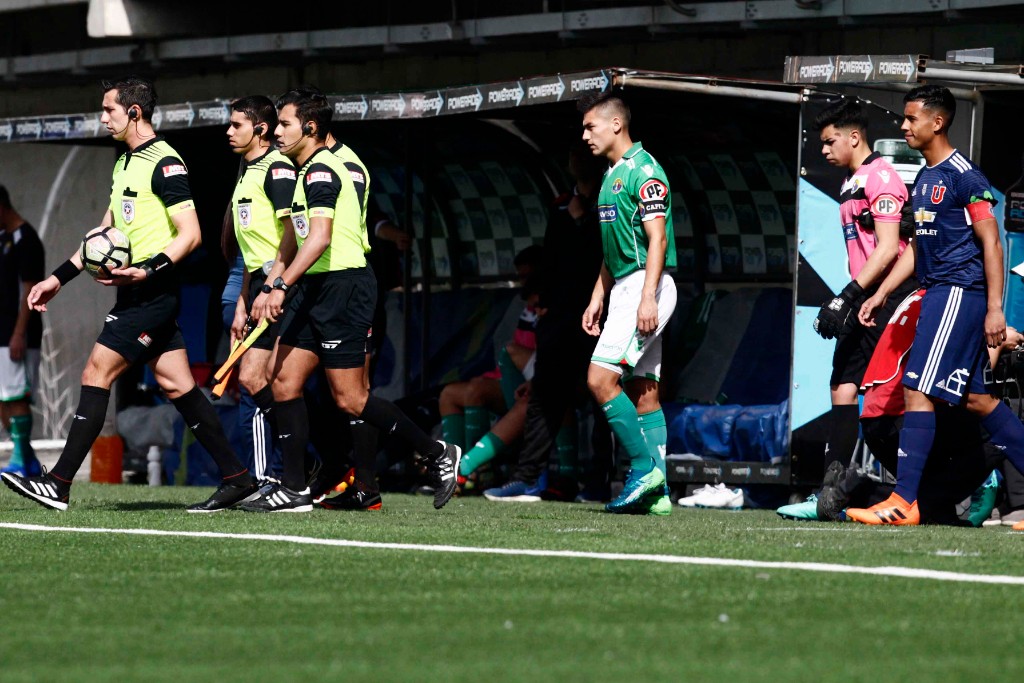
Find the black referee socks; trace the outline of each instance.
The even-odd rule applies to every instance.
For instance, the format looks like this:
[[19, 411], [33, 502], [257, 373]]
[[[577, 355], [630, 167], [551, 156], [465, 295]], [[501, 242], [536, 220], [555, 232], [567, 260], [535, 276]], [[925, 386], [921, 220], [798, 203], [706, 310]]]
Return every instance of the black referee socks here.
[[252, 484], [252, 476], [232, 450], [217, 415], [216, 410], [197, 385], [192, 390], [171, 401], [185, 420], [186, 425], [193, 433], [196, 439], [210, 454], [219, 468], [223, 481], [234, 486], [247, 486]]
[[70, 484], [88, 454], [93, 443], [99, 435], [104, 422], [111, 391], [98, 387], [82, 385], [80, 395], [80, 400], [67, 437], [66, 444], [57, 462], [50, 472], [56, 478]]
[[443, 452], [443, 448], [439, 442], [433, 439], [408, 418], [400, 409], [391, 402], [375, 397], [371, 394], [368, 398], [364, 408], [359, 418], [377, 427], [385, 434], [395, 434], [408, 442], [423, 456], [429, 459], [437, 459]]
[[309, 439], [309, 420], [305, 401], [302, 397], [275, 403], [273, 411], [276, 415], [275, 421], [276, 435], [282, 452], [283, 464], [282, 484], [291, 491], [300, 492], [306, 488], [304, 466], [306, 449]]
[[832, 461], [840, 461], [844, 467], [849, 466], [855, 449], [859, 431], [859, 405], [839, 405], [833, 406], [830, 412], [830, 418], [827, 449], [824, 459], [824, 469], [827, 470]]

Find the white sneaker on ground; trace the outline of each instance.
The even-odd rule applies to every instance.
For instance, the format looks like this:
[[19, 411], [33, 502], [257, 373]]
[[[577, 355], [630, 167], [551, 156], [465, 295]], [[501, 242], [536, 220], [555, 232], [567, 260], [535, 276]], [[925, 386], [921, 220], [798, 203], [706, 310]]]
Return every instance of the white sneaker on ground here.
[[678, 505], [685, 508], [693, 508], [697, 507], [697, 500], [706, 494], [709, 494], [713, 492], [718, 488], [724, 489], [724, 484], [718, 484], [717, 487], [707, 484], [699, 489], [695, 489], [689, 496], [683, 497], [678, 499]]
[[718, 486], [709, 491], [707, 491], [698, 496], [695, 502], [697, 508], [739, 510], [743, 508], [744, 502], [744, 494], [741, 488], [729, 489], [723, 484], [719, 484]]

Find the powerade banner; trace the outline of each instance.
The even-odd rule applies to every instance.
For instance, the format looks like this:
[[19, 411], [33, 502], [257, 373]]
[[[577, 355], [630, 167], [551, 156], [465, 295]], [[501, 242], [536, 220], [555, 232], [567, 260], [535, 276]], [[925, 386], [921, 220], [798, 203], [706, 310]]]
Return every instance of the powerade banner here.
[[791, 84], [851, 83], [887, 83], [896, 82], [903, 83], [916, 82], [918, 74], [919, 55], [841, 55], [819, 56], [790, 56], [785, 59], [784, 82]]
[[[589, 94], [604, 92], [612, 86], [615, 71], [602, 69], [495, 83], [418, 92], [347, 95], [328, 97], [336, 121], [415, 119], [495, 110], [578, 99]], [[20, 142], [44, 140], [67, 140], [103, 137], [109, 134], [100, 123], [98, 112], [55, 116], [0, 119], [0, 142]], [[152, 119], [155, 128], [162, 131], [226, 125], [230, 116], [230, 99], [203, 101], [157, 106]]]

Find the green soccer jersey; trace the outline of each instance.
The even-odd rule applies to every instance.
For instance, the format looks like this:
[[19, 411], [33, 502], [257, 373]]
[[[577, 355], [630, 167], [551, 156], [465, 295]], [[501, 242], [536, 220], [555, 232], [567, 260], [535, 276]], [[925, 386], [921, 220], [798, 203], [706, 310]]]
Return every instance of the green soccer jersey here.
[[127, 235], [131, 244], [133, 263], [139, 263], [163, 251], [178, 234], [171, 218], [178, 213], [194, 209], [187, 169], [180, 156], [159, 136], [120, 156], [114, 167], [109, 208], [114, 218], [114, 225]]
[[367, 240], [365, 225], [361, 220], [362, 208], [348, 169], [342, 161], [325, 147], [321, 147], [309, 158], [299, 172], [292, 204], [291, 215], [298, 245], [300, 250], [309, 233], [311, 219], [319, 217], [332, 219], [332, 232], [330, 244], [306, 273], [313, 274], [364, 267]]
[[674, 268], [677, 260], [671, 212], [671, 194], [666, 174], [656, 160], [637, 141], [620, 160], [605, 172], [598, 201], [605, 264], [613, 277], [618, 279], [646, 267], [648, 239], [642, 222], [662, 216], [666, 222], [667, 248], [665, 258], [665, 269]]
[[351, 148], [343, 143], [339, 142], [329, 150], [340, 159], [348, 170], [350, 177], [361, 207], [361, 226], [364, 243], [364, 250], [367, 254], [371, 249], [368, 237], [368, 231], [366, 222], [369, 196], [370, 176], [365, 165]]
[[275, 259], [284, 229], [282, 219], [289, 216], [296, 183], [296, 171], [290, 160], [278, 151], [273, 150], [245, 164], [245, 168], [236, 185], [232, 197], [232, 213], [234, 217], [234, 230], [247, 272], [252, 272], [260, 268], [267, 262]]

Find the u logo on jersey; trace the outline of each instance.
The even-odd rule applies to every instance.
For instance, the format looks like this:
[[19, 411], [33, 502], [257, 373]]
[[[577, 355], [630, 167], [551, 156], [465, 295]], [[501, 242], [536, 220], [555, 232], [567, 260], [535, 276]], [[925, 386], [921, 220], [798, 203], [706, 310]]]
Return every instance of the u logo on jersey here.
[[946, 186], [942, 185], [937, 185], [933, 187], [931, 195], [931, 202], [934, 204], [940, 204], [943, 200], [946, 189]]

